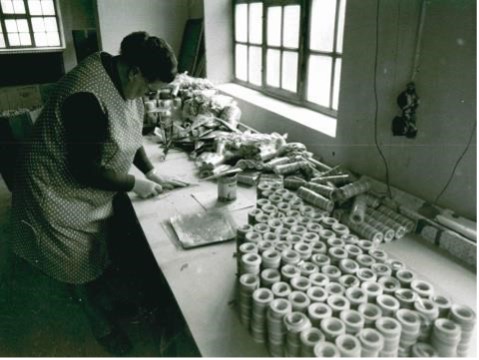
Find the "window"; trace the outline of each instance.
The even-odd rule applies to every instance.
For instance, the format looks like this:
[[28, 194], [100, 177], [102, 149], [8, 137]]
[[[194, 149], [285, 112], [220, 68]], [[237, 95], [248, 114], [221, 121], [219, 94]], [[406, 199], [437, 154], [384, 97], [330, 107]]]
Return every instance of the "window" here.
[[0, 52], [16, 52], [38, 50], [50, 50], [63, 48], [63, 43], [60, 23], [57, 5], [54, 0], [0, 0]]
[[342, 47], [346, 0], [235, 0], [234, 5], [235, 78], [237, 82], [290, 102], [299, 104], [335, 117], [338, 107], [342, 57]]

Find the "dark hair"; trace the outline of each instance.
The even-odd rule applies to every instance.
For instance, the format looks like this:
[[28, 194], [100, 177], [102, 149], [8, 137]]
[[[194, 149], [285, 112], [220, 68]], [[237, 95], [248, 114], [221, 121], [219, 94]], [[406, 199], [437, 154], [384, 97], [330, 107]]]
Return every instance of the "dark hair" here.
[[129, 65], [138, 67], [148, 82], [160, 81], [168, 83], [174, 80], [177, 72], [177, 60], [171, 47], [167, 42], [160, 38], [154, 36], [150, 36], [143, 30], [138, 32], [134, 32], [128, 35], [122, 40], [121, 45], [120, 53], [125, 62]]

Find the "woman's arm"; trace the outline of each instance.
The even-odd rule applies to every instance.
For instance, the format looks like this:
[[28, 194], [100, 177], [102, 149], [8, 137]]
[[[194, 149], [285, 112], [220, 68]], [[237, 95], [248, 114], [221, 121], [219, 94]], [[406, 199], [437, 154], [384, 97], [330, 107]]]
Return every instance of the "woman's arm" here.
[[108, 191], [128, 191], [132, 190], [135, 184], [135, 177], [127, 174], [125, 175], [106, 169], [100, 165], [102, 156], [103, 146], [108, 137], [108, 124], [106, 115], [103, 112], [95, 96], [90, 93], [85, 92], [75, 94], [67, 98], [64, 102], [62, 108], [65, 130], [68, 162], [72, 173], [78, 181], [85, 185]]
[[154, 167], [147, 155], [143, 146], [137, 150], [137, 151], [134, 158], [133, 163], [142, 173], [146, 174], [154, 169]]

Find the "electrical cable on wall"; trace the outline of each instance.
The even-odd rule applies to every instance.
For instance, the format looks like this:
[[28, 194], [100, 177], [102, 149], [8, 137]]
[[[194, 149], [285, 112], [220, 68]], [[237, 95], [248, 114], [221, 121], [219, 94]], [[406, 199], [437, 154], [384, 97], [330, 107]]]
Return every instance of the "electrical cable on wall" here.
[[411, 79], [407, 86], [406, 90], [402, 91], [397, 98], [397, 104], [401, 110], [401, 115], [394, 118], [392, 122], [392, 131], [394, 136], [405, 136], [409, 138], [415, 138], [418, 132], [416, 124], [416, 111], [419, 105], [419, 97], [416, 91], [415, 79], [416, 75], [419, 71], [420, 65], [420, 53], [422, 41], [422, 36], [424, 25], [426, 9], [426, 1], [422, 0], [416, 36], [416, 44], [414, 53], [413, 64], [411, 72]]
[[387, 161], [379, 145], [378, 140], [378, 131], [377, 127], [378, 117], [378, 109], [379, 105], [378, 101], [377, 84], [377, 72], [378, 64], [379, 42], [379, 14], [380, 0], [377, 0], [376, 19], [376, 38], [375, 51], [374, 72], [374, 76], [373, 87], [375, 103], [374, 120], [374, 139], [376, 147], [383, 161], [385, 169], [386, 175], [386, 180], [387, 190], [389, 198], [392, 198], [392, 194], [390, 186], [389, 174], [389, 170], [388, 166]]
[[446, 184], [439, 194], [438, 194], [433, 203], [433, 205], [437, 205], [437, 203], [440, 198], [445, 192], [451, 183], [457, 168], [462, 159], [467, 152], [472, 142], [473, 137], [476, 132], [477, 122], [475, 121], [467, 144], [464, 150], [459, 157], [454, 166], [450, 176]]

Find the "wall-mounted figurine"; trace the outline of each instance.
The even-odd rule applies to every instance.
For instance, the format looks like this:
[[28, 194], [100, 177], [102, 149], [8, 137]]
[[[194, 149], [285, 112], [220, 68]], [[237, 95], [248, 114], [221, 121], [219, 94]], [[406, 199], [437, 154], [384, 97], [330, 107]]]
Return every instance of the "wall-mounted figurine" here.
[[397, 105], [401, 108], [402, 114], [401, 116], [396, 116], [393, 121], [392, 126], [393, 136], [405, 136], [409, 138], [415, 138], [417, 133], [416, 120], [416, 110], [419, 105], [419, 96], [417, 95], [415, 86], [414, 82], [409, 82], [405, 91], [401, 92], [397, 99]]

